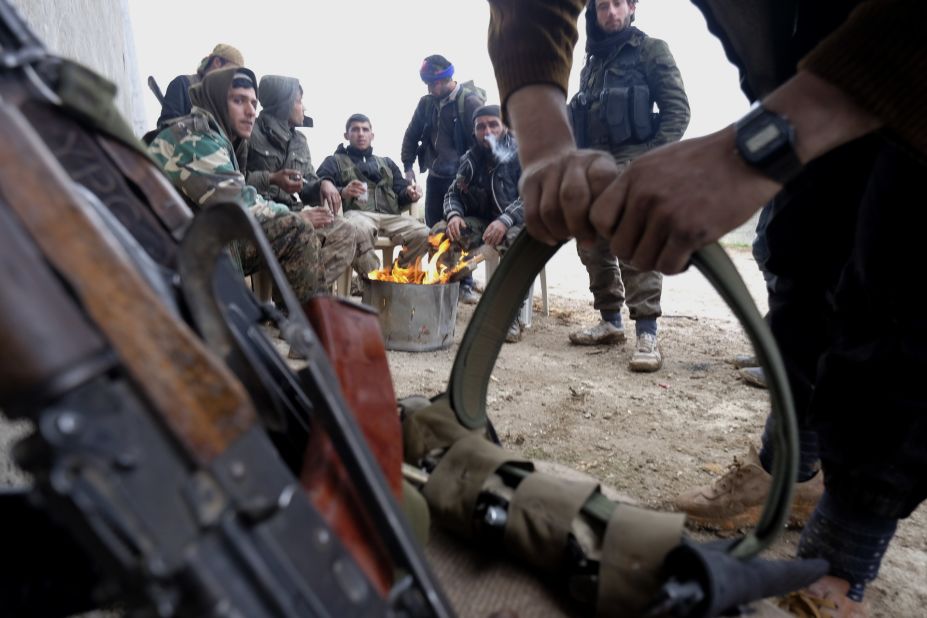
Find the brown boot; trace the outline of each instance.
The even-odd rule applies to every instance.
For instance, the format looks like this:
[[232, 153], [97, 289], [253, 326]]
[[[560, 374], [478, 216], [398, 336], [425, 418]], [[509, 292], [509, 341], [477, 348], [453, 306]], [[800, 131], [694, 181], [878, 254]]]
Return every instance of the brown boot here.
[[[756, 526], [772, 484], [772, 476], [763, 469], [756, 450], [751, 446], [746, 457], [735, 459], [728, 472], [711, 485], [697, 488], [677, 497], [673, 502], [676, 509], [687, 514], [687, 522], [691, 527], [730, 531]], [[809, 480], [796, 484], [788, 523], [789, 527], [804, 527], [824, 491], [822, 476], [820, 472]]]
[[868, 618], [868, 611], [864, 602], [857, 602], [846, 596], [850, 586], [847, 581], [833, 576], [825, 576], [805, 589], [792, 593], [778, 600], [779, 607], [800, 618]]

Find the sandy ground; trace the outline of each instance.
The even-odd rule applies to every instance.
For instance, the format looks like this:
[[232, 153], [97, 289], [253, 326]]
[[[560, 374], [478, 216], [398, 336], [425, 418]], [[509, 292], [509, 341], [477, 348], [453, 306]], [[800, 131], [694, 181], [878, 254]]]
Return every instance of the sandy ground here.
[[[493, 376], [488, 404], [490, 415], [505, 445], [529, 456], [559, 462], [587, 472], [650, 507], [663, 507], [677, 494], [693, 486], [713, 482], [751, 442], [757, 443], [769, 405], [766, 392], [743, 384], [728, 360], [750, 349], [739, 325], [704, 279], [695, 270], [666, 279], [659, 337], [666, 365], [656, 374], [633, 374], [626, 369], [632, 344], [601, 349], [569, 346], [567, 333], [598, 318], [591, 308], [585, 274], [572, 246], [560, 251], [548, 266], [551, 316], [541, 315], [538, 287], [533, 323], [521, 343], [504, 346]], [[922, 506], [912, 517], [902, 523], [883, 564], [881, 576], [866, 592], [873, 617], [923, 617], [927, 603], [927, 507]], [[389, 353], [397, 395], [436, 394], [445, 388], [456, 347], [427, 353]], [[0, 423], [0, 484], [15, 484], [23, 481], [5, 457], [12, 441], [25, 427]], [[766, 307], [762, 281], [747, 250], [734, 248], [730, 251], [762, 310]], [[798, 533], [789, 531], [771, 551], [776, 555], [791, 555], [798, 540]], [[456, 324], [457, 342], [463, 333], [473, 308], [461, 305]]]

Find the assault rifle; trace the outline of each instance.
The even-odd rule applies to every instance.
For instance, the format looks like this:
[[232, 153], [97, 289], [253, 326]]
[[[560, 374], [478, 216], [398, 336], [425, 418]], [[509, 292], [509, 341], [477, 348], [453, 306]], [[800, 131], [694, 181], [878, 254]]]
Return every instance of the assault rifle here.
[[[27, 540], [43, 540], [54, 525], [78, 545], [61, 544], [62, 563], [76, 567], [93, 588], [68, 595], [69, 571], [50, 575], [39, 565], [0, 583], [4, 612], [59, 616], [113, 599], [146, 616], [451, 616], [451, 611], [431, 574], [350, 411], [322, 345], [294, 297], [260, 230], [239, 206], [216, 207], [193, 219], [180, 199], [134, 145], [132, 134], [111, 107], [112, 86], [76, 65], [51, 57], [5, 0], [0, 0], [0, 257], [7, 273], [0, 295], [0, 406], [7, 417], [31, 421], [33, 431], [16, 447], [15, 460], [35, 478], [30, 490], [0, 495], [0, 507], [25, 527], [15, 533]], [[353, 542], [306, 491], [305, 454], [325, 434], [367, 527], [354, 527], [370, 536]], [[258, 306], [223, 252], [233, 239], [255, 244], [282, 295], [287, 317]], [[274, 351], [257, 324], [269, 316], [276, 321], [284, 338], [307, 359], [306, 368], [295, 375]], [[376, 545], [389, 562], [386, 579], [356, 549]], [[394, 570], [406, 574], [393, 582]]]

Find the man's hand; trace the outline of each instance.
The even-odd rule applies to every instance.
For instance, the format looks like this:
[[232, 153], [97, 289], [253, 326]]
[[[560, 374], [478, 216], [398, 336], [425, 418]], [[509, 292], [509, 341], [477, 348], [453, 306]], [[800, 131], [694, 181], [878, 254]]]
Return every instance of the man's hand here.
[[409, 169], [405, 170], [404, 175], [405, 179], [413, 185], [417, 184], [416, 183], [416, 176], [413, 169]]
[[595, 199], [588, 213], [597, 234], [609, 240], [614, 255], [642, 270], [656, 270], [669, 274], [684, 271], [692, 253], [748, 220], [752, 214], [780, 190], [782, 186], [745, 164], [736, 153], [733, 126], [716, 133], [659, 148], [638, 158]]
[[[684, 270], [692, 252], [716, 240], [745, 221], [781, 189], [781, 185], [745, 163], [735, 151], [735, 128], [731, 126], [710, 135], [662, 147], [639, 158], [594, 201], [589, 217], [599, 235], [609, 239], [613, 254], [642, 270], [657, 270], [670, 274]], [[860, 108], [845, 93], [810, 73], [800, 72], [766, 97], [763, 103], [766, 108], [789, 119], [796, 134], [795, 148], [800, 160], [805, 163], [880, 126], [880, 120]]]
[[341, 190], [341, 196], [343, 199], [356, 198], [364, 193], [366, 186], [364, 182], [354, 179]]
[[422, 198], [422, 192], [419, 186], [413, 182], [405, 190], [406, 194], [410, 200], [410, 201], [415, 202]]
[[324, 228], [332, 224], [334, 216], [331, 210], [326, 207], [323, 206], [319, 207], [305, 207], [298, 213], [316, 229]]
[[484, 243], [494, 248], [498, 246], [504, 239], [509, 228], [503, 223], [497, 219], [490, 223], [483, 235], [483, 239]]
[[320, 198], [323, 203], [328, 203], [332, 212], [336, 213], [340, 211], [342, 206], [342, 198], [336, 186], [330, 180], [326, 179], [321, 181], [320, 186]]
[[520, 191], [526, 206], [526, 224], [530, 233], [536, 238], [551, 245], [575, 237], [581, 245], [588, 245], [596, 239], [596, 233], [589, 220], [589, 210], [594, 201], [620, 174], [622, 169], [607, 152], [571, 149], [556, 152], [526, 167], [520, 181]]
[[577, 150], [566, 112], [565, 94], [552, 85], [530, 85], [515, 91], [509, 98], [507, 109], [511, 117], [513, 130], [519, 139], [519, 155], [523, 169], [519, 190], [525, 202], [526, 226], [533, 237], [553, 245], [574, 235], [581, 244], [589, 244], [595, 240], [595, 231], [588, 219], [589, 208], [598, 195], [620, 174], [620, 168], [608, 153]]
[[462, 217], [456, 216], [448, 221], [446, 230], [448, 238], [454, 242], [460, 241], [462, 230], [468, 227], [465, 221]]
[[270, 183], [279, 187], [286, 193], [290, 194], [298, 192], [302, 189], [303, 183], [303, 179], [302, 175], [299, 171], [292, 169], [284, 168], [271, 174], [269, 178]]

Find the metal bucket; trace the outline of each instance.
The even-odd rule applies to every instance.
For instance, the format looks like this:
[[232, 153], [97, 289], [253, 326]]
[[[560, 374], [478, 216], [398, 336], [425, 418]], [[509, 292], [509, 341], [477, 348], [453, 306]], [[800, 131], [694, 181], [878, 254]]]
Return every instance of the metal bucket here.
[[363, 302], [377, 310], [386, 348], [390, 350], [420, 352], [447, 348], [453, 343], [459, 288], [459, 283], [429, 285], [405, 284], [373, 280], [366, 283], [362, 298]]

